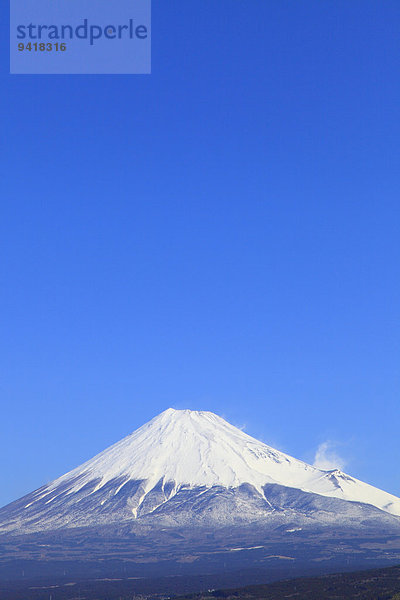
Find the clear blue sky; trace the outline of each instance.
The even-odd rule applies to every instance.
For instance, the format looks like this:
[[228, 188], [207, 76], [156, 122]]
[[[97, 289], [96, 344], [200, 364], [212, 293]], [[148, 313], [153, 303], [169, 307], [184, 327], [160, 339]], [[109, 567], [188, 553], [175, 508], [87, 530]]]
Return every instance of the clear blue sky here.
[[8, 71], [8, 14], [1, 3], [1, 199], [0, 232], [1, 334], [0, 505], [11, 501], [83, 462], [170, 406], [214, 411], [280, 450], [312, 462], [318, 445], [326, 441], [347, 461], [346, 472], [399, 495], [400, 305], [400, 150], [400, 2], [387, 0], [192, 0], [153, 0], [153, 72], [151, 76], [9, 76]]

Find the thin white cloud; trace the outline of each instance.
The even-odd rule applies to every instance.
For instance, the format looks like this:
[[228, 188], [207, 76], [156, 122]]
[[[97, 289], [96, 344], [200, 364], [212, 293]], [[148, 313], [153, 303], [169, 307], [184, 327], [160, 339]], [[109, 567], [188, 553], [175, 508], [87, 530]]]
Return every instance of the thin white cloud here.
[[347, 461], [336, 452], [334, 443], [328, 440], [320, 444], [317, 449], [315, 455], [314, 462], [314, 466], [323, 470], [327, 470], [338, 469], [343, 470], [347, 462]]

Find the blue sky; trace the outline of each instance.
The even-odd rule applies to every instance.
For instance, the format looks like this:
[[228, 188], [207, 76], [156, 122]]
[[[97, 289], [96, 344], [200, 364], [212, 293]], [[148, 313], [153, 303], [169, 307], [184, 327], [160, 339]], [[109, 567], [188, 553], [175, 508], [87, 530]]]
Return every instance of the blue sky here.
[[312, 463], [317, 450], [337, 453], [350, 474], [399, 495], [399, 382], [400, 296], [399, 119], [400, 4], [387, 0], [307, 0], [205, 0], [154, 2], [152, 30], [153, 64], [151, 76], [9, 76], [7, 11], [1, 6], [1, 198], [0, 229], [1, 337], [0, 504], [5, 504], [80, 464], [168, 407], [212, 410], [269, 444]]

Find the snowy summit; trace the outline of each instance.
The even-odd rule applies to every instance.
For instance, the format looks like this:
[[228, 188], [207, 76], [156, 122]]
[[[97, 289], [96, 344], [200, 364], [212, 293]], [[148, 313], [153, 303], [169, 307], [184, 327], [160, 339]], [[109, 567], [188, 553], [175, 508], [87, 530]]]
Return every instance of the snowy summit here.
[[177, 514], [178, 499], [187, 502], [190, 495], [191, 509], [198, 507], [199, 496], [208, 493], [203, 499], [213, 497], [213, 508], [218, 497], [226, 502], [227, 494], [246, 488], [257, 505], [258, 518], [273, 507], [265, 492], [265, 486], [273, 485], [321, 496], [370, 505], [393, 515], [400, 515], [400, 499], [336, 470], [324, 471], [276, 450], [248, 435], [212, 412], [204, 411], [176, 410], [169, 408], [131, 434], [80, 466], [22, 499], [0, 510], [0, 531], [12, 530], [16, 523], [21, 528], [59, 527], [108, 522], [114, 520], [138, 519], [146, 515]]

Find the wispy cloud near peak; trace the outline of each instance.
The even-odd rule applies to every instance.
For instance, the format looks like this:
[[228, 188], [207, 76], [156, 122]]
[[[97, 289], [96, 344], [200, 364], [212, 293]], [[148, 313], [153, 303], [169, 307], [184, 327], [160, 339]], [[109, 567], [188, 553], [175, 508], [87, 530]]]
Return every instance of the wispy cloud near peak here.
[[319, 445], [316, 451], [314, 461], [314, 466], [321, 469], [325, 470], [329, 470], [337, 468], [342, 470], [346, 466], [347, 462], [344, 458], [339, 455], [335, 449], [336, 444], [328, 440]]

